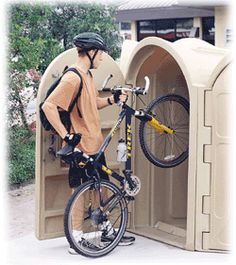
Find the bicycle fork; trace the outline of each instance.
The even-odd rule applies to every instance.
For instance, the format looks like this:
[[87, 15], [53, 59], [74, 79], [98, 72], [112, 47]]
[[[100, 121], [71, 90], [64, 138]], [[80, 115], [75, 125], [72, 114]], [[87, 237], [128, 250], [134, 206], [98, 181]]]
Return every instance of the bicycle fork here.
[[148, 124], [152, 127], [160, 134], [166, 133], [169, 134], [173, 134], [174, 132], [174, 130], [170, 128], [165, 125], [160, 123], [156, 118], [148, 114], [141, 110], [135, 112], [135, 117], [136, 117], [140, 120], [144, 120], [148, 122]]
[[163, 124], [161, 124], [153, 117], [149, 115], [147, 116], [151, 117], [151, 120], [148, 121], [148, 124], [152, 127], [157, 130], [159, 134], [167, 133], [168, 134], [172, 134], [174, 133], [174, 129], [173, 131], [172, 129], [168, 127]]

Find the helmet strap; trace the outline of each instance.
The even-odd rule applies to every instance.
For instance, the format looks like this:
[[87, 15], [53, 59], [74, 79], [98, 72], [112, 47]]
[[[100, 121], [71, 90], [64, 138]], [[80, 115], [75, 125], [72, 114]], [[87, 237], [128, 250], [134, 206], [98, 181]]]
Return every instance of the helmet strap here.
[[92, 58], [87, 50], [86, 54], [88, 57], [90, 61], [90, 69], [93, 69], [94, 67], [94, 66], [93, 62], [98, 52], [98, 49], [96, 49], [94, 54]]

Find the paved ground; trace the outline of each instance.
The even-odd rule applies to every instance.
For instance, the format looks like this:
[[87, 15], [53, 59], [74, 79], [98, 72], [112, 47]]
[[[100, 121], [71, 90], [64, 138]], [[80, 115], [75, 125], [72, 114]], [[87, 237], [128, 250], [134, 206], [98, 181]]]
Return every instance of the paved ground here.
[[25, 186], [19, 189], [13, 190], [8, 192], [8, 203], [9, 205], [7, 213], [8, 215], [8, 224], [9, 222], [8, 233], [10, 239], [27, 235], [33, 232], [34, 230], [34, 215], [35, 211], [34, 198], [34, 184], [33, 184]]
[[233, 263], [229, 254], [190, 252], [152, 240], [137, 236], [135, 244], [131, 246], [122, 247], [118, 247], [111, 253], [103, 258], [95, 259], [86, 258], [78, 255], [74, 256], [67, 253], [68, 244], [65, 238], [61, 238], [42, 241], [38, 241], [34, 235], [34, 185], [29, 185], [24, 188], [8, 192], [9, 205], [8, 216], [9, 222], [8, 235], [9, 233], [7, 265], [43, 265], [92, 264], [155, 264], [170, 263], [174, 264], [179, 263], [213, 263]]

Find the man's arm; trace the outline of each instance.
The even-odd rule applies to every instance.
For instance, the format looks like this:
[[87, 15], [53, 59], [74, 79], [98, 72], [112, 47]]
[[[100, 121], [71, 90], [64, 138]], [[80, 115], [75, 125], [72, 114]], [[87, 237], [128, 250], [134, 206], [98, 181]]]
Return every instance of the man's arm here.
[[83, 136], [79, 133], [69, 133], [61, 122], [58, 110], [56, 105], [52, 103], [48, 102], [44, 102], [42, 108], [45, 113], [48, 120], [61, 137], [66, 143], [72, 146], [77, 146], [81, 139], [81, 136]]
[[[115, 100], [114, 101], [114, 97], [113, 95], [109, 97], [102, 98], [98, 96], [97, 97], [97, 108], [100, 109], [104, 108], [105, 107], [110, 106], [109, 102], [113, 104], [114, 104]], [[127, 92], [122, 91], [122, 93], [119, 97], [119, 99], [121, 102], [125, 102], [126, 101], [128, 96]]]
[[80, 84], [80, 79], [75, 73], [71, 72], [67, 72], [62, 78], [62, 79], [59, 84], [49, 96], [44, 103], [42, 107], [42, 109], [44, 112], [48, 120], [53, 127], [58, 133], [61, 137], [63, 139], [64, 139], [66, 134], [69, 133], [61, 122], [58, 108], [62, 109], [63, 110], [68, 111], [69, 107], [71, 103], [75, 97], [78, 90], [78, 88]]
[[58, 133], [61, 137], [63, 140], [68, 132], [62, 123], [60, 119], [60, 118], [57, 106], [55, 104], [45, 101], [42, 107], [42, 108], [48, 120], [53, 127]]
[[113, 104], [114, 103], [114, 99], [113, 96], [107, 97], [102, 98], [102, 97], [97, 96], [97, 100], [96, 98], [97, 104], [97, 108], [100, 109], [101, 109], [110, 105], [112, 105], [108, 103], [108, 98], [109, 98], [111, 103]]

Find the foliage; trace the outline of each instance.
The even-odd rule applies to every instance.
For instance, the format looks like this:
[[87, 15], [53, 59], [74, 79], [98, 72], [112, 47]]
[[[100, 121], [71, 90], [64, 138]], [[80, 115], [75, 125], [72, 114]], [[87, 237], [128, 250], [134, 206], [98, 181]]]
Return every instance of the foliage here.
[[111, 55], [115, 60], [120, 56], [120, 52], [121, 38], [119, 34], [118, 27], [115, 21], [116, 10], [113, 6], [108, 6], [89, 4], [82, 4], [77, 5], [73, 4], [61, 4], [56, 6], [52, 11], [51, 18], [49, 22], [50, 28], [54, 38], [56, 38], [63, 43], [63, 46], [65, 50], [72, 47], [72, 43], [73, 37], [79, 33], [84, 32], [95, 32], [101, 35], [104, 39], [109, 49]]
[[[9, 57], [10, 69], [16, 69], [20, 72], [24, 72], [30, 69], [34, 69], [43, 72], [54, 57], [58, 55], [63, 50], [58, 40], [52, 38], [52, 35], [49, 28], [49, 19], [52, 12], [48, 6], [43, 6], [27, 4], [15, 4], [17, 5], [12, 5], [9, 11], [10, 15], [9, 32]], [[44, 56], [49, 54], [51, 56]]]
[[35, 170], [35, 134], [31, 133], [23, 127], [13, 126], [9, 134], [9, 181], [8, 179], [9, 184], [19, 184], [34, 178]]
[[[26, 108], [27, 108], [29, 101], [36, 97], [40, 77], [40, 73], [44, 71], [53, 58], [57, 56], [63, 49], [62, 48], [56, 39], [52, 39], [48, 26], [48, 16], [50, 16], [51, 11], [49, 7], [45, 6], [32, 5], [28, 4], [17, 4], [10, 7], [9, 11], [10, 15], [9, 32], [9, 89], [8, 100], [9, 104], [8, 119], [8, 125], [9, 129], [13, 124], [23, 125], [27, 131], [28, 128]], [[34, 71], [34, 75], [30, 74]]]

